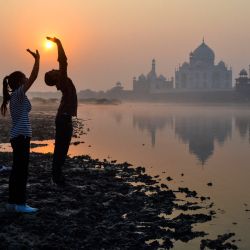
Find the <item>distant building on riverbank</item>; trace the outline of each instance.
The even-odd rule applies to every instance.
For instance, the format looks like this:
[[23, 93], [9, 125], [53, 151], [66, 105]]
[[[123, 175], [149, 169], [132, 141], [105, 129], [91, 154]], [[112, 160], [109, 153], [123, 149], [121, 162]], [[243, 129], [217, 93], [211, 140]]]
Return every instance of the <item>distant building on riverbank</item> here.
[[228, 89], [232, 88], [232, 70], [227, 67], [223, 61], [220, 61], [216, 66], [214, 62], [215, 58], [215, 54], [212, 49], [208, 47], [205, 43], [203, 38], [202, 44], [192, 52], [190, 54], [190, 59], [189, 63], [185, 62], [176, 70], [175, 75], [175, 89], [196, 89], [203, 90]]
[[133, 82], [133, 92], [137, 94], [151, 94], [164, 93], [168, 91], [169, 89], [173, 89], [173, 83], [174, 81], [172, 77], [169, 81], [166, 77], [162, 76], [164, 75], [157, 76], [156, 71], [156, 62], [154, 58], [152, 61], [152, 66], [151, 70], [147, 75], [141, 74], [138, 78], [134, 77]]
[[240, 77], [236, 78], [236, 82], [235, 86], [236, 90], [243, 92], [247, 91], [249, 94], [250, 88], [250, 77], [249, 79], [248, 74], [246, 70], [244, 69], [242, 69], [239, 74], [239, 76]]

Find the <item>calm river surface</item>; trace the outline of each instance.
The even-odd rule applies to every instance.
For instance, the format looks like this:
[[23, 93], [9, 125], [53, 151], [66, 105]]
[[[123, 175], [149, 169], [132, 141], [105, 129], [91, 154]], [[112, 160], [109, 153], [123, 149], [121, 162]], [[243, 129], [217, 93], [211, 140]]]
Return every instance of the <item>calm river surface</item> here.
[[[242, 249], [250, 249], [250, 239], [249, 235], [250, 217], [250, 192], [250, 108], [242, 106], [206, 106], [178, 104], [125, 104], [110, 106], [80, 105], [78, 115], [84, 120], [85, 128], [89, 130], [80, 140], [85, 142], [76, 146], [71, 146], [69, 153], [72, 155], [88, 154], [94, 158], [113, 160], [120, 162], [126, 161], [136, 166], [144, 166], [150, 175], [159, 175], [163, 180], [170, 175], [174, 180], [170, 182], [166, 182], [170, 188], [185, 187], [197, 191], [199, 195], [209, 196], [215, 204], [214, 209], [217, 213], [216, 219], [202, 225], [199, 229], [205, 230], [209, 232], [208, 238], [213, 238], [219, 234], [230, 232], [236, 232], [236, 239], [242, 239], [236, 244]], [[200, 238], [186, 245], [182, 243], [176, 245], [176, 249], [198, 249]], [[34, 152], [52, 152], [51, 142], [47, 148], [34, 148]], [[213, 186], [207, 186], [210, 181]]]

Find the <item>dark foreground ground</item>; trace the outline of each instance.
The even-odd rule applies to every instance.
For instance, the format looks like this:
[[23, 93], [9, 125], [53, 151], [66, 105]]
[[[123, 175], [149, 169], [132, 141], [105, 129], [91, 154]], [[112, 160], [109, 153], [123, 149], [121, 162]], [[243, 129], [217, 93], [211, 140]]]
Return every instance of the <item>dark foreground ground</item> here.
[[[203, 197], [187, 188], [180, 188], [176, 190], [171, 190], [164, 184], [159, 183], [159, 177], [154, 178], [146, 174], [143, 167], [133, 167], [126, 163], [121, 164], [93, 159], [87, 156], [68, 158], [65, 167], [65, 174], [69, 184], [63, 189], [51, 185], [50, 181], [52, 154], [38, 154], [32, 153], [30, 161], [30, 172], [28, 190], [29, 204], [39, 208], [39, 213], [31, 215], [15, 214], [7, 213], [4, 208], [8, 195], [8, 184], [9, 172], [0, 172], [0, 249], [9, 249], [13, 250], [26, 249], [140, 249], [169, 249], [174, 247], [176, 241], [188, 242], [197, 237], [200, 241], [200, 249], [237, 249], [233, 233], [223, 234], [216, 239], [210, 240], [206, 232], [194, 230], [194, 225], [211, 221], [214, 217], [213, 204], [208, 197]], [[56, 109], [40, 108], [32, 113], [33, 134], [36, 140], [51, 139], [54, 135], [54, 117]], [[0, 124], [0, 134], [1, 142], [8, 141], [8, 119], [3, 119]], [[0, 153], [0, 164], [11, 166], [11, 153]], [[79, 121], [75, 121], [75, 139], [84, 132], [84, 126]]]
[[[160, 247], [164, 249], [172, 248], [176, 241], [187, 242], [197, 237], [201, 240], [200, 249], [236, 249], [238, 248], [227, 240], [235, 234], [226, 234], [213, 241], [207, 240], [206, 232], [198, 232], [192, 229], [194, 224], [204, 223], [213, 219], [213, 213], [210, 202], [207, 197], [199, 197], [196, 192], [187, 189], [171, 190], [165, 185], [161, 185], [153, 178], [145, 174], [143, 167], [133, 168], [126, 163], [118, 164], [105, 161], [94, 160], [87, 156], [76, 157], [67, 159], [65, 173], [69, 184], [63, 189], [55, 187], [50, 184], [51, 155], [31, 154], [31, 161], [28, 191], [30, 204], [39, 208], [39, 213], [32, 215], [13, 214], [4, 212], [4, 206], [7, 199], [8, 172], [0, 173], [0, 249], [156, 249]], [[1, 161], [11, 162], [11, 153], [0, 153]], [[181, 203], [175, 196], [181, 191], [186, 197]], [[176, 208], [180, 213], [177, 217], [172, 219], [168, 218]], [[206, 208], [206, 213], [199, 213], [201, 207]], [[188, 202], [188, 197], [192, 197], [195, 202]], [[184, 213], [192, 210], [192, 216]]]

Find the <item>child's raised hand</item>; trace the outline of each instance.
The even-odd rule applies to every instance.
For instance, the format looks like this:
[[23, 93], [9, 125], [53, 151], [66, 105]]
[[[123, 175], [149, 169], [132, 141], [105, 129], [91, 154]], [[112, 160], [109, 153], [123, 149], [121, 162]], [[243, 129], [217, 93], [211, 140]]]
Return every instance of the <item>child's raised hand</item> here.
[[57, 38], [55, 37], [51, 38], [53, 37], [46, 37], [47, 39], [55, 43], [57, 43], [61, 41]]
[[37, 49], [36, 52], [30, 51], [32, 50], [28, 49], [27, 50], [35, 59], [39, 59], [40, 57], [40, 55]]

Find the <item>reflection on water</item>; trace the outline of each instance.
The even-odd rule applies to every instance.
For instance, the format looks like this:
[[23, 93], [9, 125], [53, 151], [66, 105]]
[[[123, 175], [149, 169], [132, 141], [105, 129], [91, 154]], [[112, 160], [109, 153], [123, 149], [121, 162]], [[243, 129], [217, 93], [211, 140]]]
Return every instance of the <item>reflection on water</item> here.
[[198, 116], [192, 115], [188, 116], [175, 116], [175, 133], [183, 142], [189, 144], [189, 152], [195, 155], [204, 166], [205, 163], [214, 152], [214, 145], [215, 141], [222, 145], [226, 139], [231, 137], [232, 131], [232, 120], [230, 117], [226, 117], [214, 116], [210, 115], [209, 117], [205, 116]]
[[[212, 115], [206, 116], [206, 114], [202, 115], [185, 115], [176, 114], [178, 115], [166, 114], [157, 115], [153, 114], [133, 114], [133, 127], [137, 127], [142, 131], [147, 130], [151, 139], [151, 144], [153, 148], [156, 143], [156, 137], [157, 131], [163, 130], [167, 127], [173, 129], [178, 138], [185, 144], [188, 144], [189, 150], [190, 153], [195, 155], [201, 163], [203, 166], [209, 158], [214, 152], [214, 143], [217, 142], [222, 146], [226, 139], [230, 138], [232, 134], [232, 123], [233, 121], [232, 116], [226, 116]], [[241, 121], [237, 123], [238, 119], [236, 117], [236, 126], [239, 126], [241, 136], [245, 137], [248, 131], [249, 134], [250, 118], [248, 121], [246, 117], [241, 117]]]
[[150, 116], [141, 114], [142, 115], [138, 115], [134, 114], [133, 117], [133, 127], [138, 127], [141, 131], [146, 130], [148, 131], [150, 136], [151, 136], [151, 143], [152, 147], [154, 147], [156, 143], [156, 134], [157, 130], [163, 130], [166, 126], [173, 127], [173, 117], [171, 116], [160, 116], [154, 115]]
[[243, 116], [236, 115], [235, 118], [235, 123], [236, 127], [239, 131], [240, 135], [242, 138], [246, 138], [247, 137], [249, 141], [250, 144], [250, 116], [245, 116], [241, 115]]
[[[195, 155], [203, 166], [213, 154], [216, 142], [222, 146], [225, 141], [231, 138], [233, 122], [235, 121], [235, 126], [239, 132], [242, 138], [248, 138], [250, 144], [250, 116], [238, 115], [234, 115], [234, 113], [220, 115], [211, 113], [207, 114], [198, 112], [200, 114], [190, 114], [175, 112], [177, 113], [161, 113], [156, 114], [153, 112], [142, 112], [139, 110], [134, 110], [132, 113], [132, 123], [133, 129], [138, 129], [141, 131], [147, 131], [151, 141], [151, 146], [154, 147], [157, 143], [157, 133], [165, 129], [169, 129], [175, 133], [176, 138], [180, 139], [182, 143], [188, 145], [189, 153]], [[40, 152], [42, 153], [53, 152], [53, 145], [52, 141], [43, 141], [43, 143], [47, 143], [48, 147], [38, 147], [37, 149], [33, 149], [32, 152]], [[112, 112], [112, 116], [118, 127], [122, 124], [124, 114], [116, 111], [117, 112]], [[11, 148], [2, 146], [2, 147], [8, 150]], [[33, 143], [39, 144], [40, 142], [33, 141]]]

